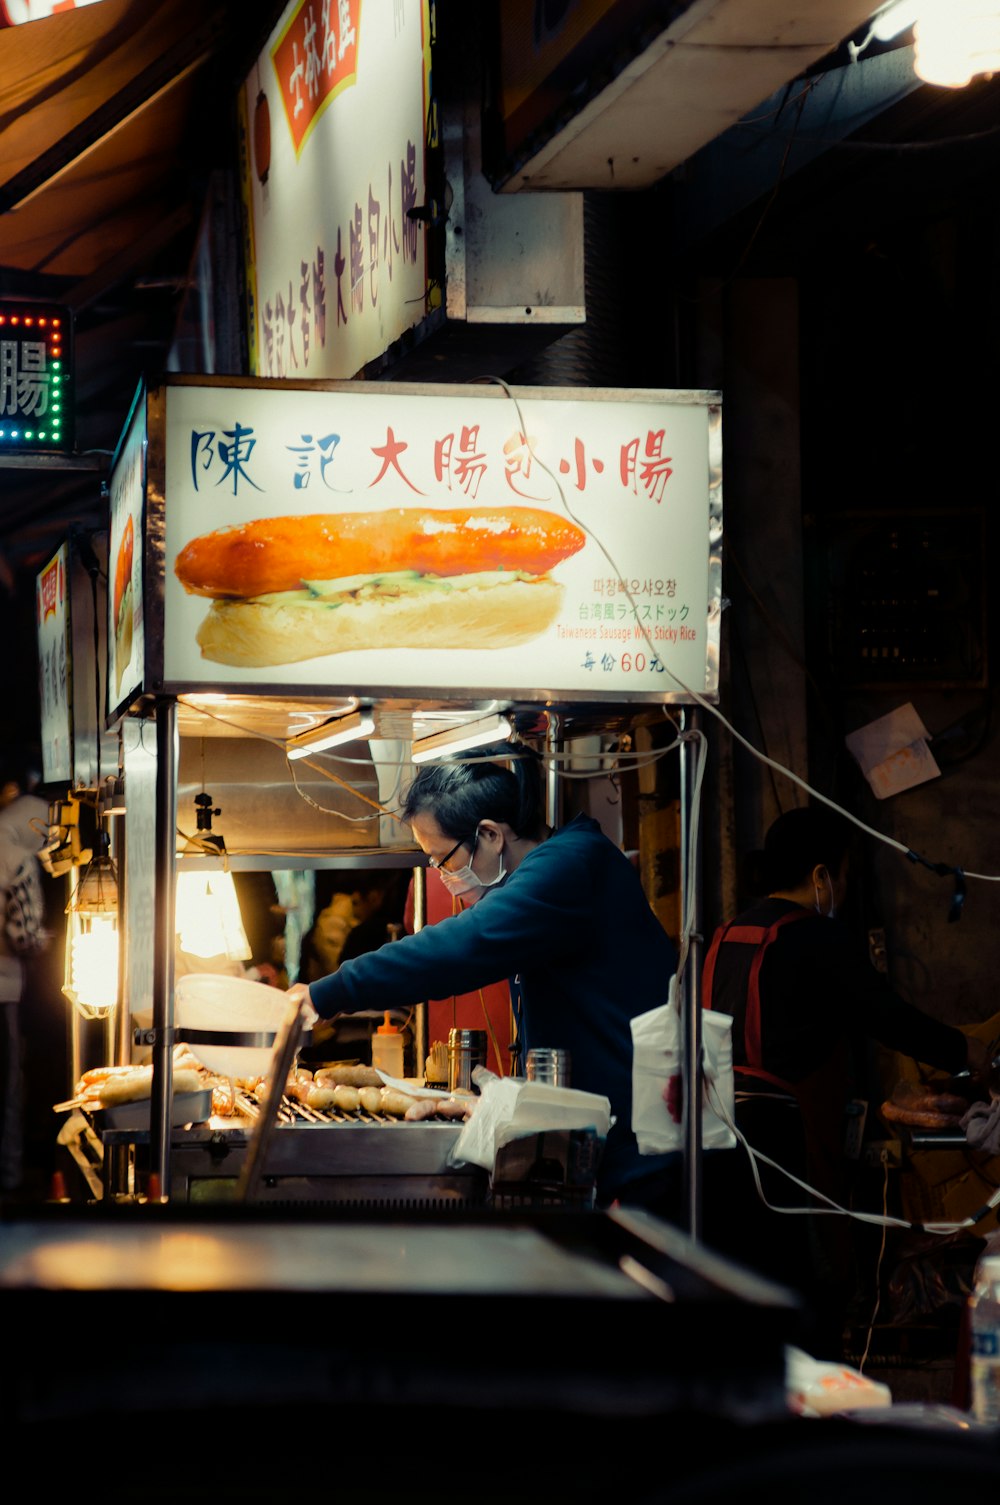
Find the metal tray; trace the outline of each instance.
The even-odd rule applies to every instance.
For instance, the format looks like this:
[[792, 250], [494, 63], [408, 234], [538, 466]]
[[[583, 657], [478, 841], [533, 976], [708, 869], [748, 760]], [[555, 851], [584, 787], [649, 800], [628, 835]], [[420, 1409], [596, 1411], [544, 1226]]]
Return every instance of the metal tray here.
[[[150, 1128], [151, 1099], [147, 1098], [132, 1102], [95, 1110], [90, 1116], [95, 1130], [129, 1129], [148, 1132]], [[212, 1115], [212, 1092], [211, 1087], [194, 1092], [174, 1094], [171, 1105], [170, 1125], [174, 1127], [190, 1123], [202, 1123]]]

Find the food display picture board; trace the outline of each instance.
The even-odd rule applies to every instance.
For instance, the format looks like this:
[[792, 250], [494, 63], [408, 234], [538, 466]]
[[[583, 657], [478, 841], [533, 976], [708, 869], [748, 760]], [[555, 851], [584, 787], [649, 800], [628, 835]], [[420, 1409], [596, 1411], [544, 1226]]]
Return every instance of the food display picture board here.
[[696, 696], [717, 699], [722, 505], [720, 394], [702, 391], [509, 388], [501, 384], [423, 385], [174, 378], [149, 392], [145, 544], [145, 691], [450, 696], [482, 694], [537, 701], [690, 703]]
[[147, 535], [145, 508], [146, 479], [147, 407], [145, 386], [139, 385], [112, 462], [109, 480], [109, 552], [106, 701], [109, 725], [142, 691], [147, 680], [145, 610], [145, 552], [140, 543]]
[[43, 782], [70, 781], [73, 773], [73, 705], [71, 608], [69, 581], [71, 564], [69, 543], [63, 543], [36, 578], [36, 614]]

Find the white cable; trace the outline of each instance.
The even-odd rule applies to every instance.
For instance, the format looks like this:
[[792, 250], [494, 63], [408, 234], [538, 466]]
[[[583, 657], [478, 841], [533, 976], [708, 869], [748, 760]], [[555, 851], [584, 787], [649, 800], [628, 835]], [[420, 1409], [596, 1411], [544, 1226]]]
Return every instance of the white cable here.
[[[785, 776], [806, 792], [841, 815], [864, 832], [912, 859], [912, 849], [905, 844], [870, 826], [815, 789], [805, 780], [758, 749], [734, 727], [718, 708], [697, 691], [688, 686], [669, 667], [654, 647], [644, 626], [639, 620], [637, 604], [626, 586], [624, 593], [635, 614], [636, 625], [651, 654], [659, 660], [672, 681], [697, 704], [707, 711], [757, 760]], [[600, 538], [570, 507], [558, 477], [532, 449], [533, 458], [554, 483], [567, 516], [591, 538], [603, 554], [617, 577], [625, 584], [620, 568]], [[514, 405], [522, 432], [528, 433], [517, 397], [503, 378], [491, 376], [484, 379], [501, 386]], [[1000, 882], [1000, 874], [988, 875], [965, 871], [964, 877]]]
[[[865, 1213], [843, 1207], [752, 1146], [737, 1126], [711, 1080], [705, 1078], [705, 1095], [712, 1098], [711, 1107], [726, 1124], [747, 1153], [759, 1197], [765, 1206], [774, 1213], [786, 1215], [842, 1215], [870, 1225], [912, 1230], [945, 1236], [975, 1226], [986, 1211], [1000, 1203], [1000, 1187], [987, 1203], [970, 1217], [956, 1223], [917, 1223], [884, 1215]], [[785, 1207], [771, 1204], [763, 1192], [757, 1162], [769, 1166], [825, 1206]]]
[[680, 734], [678, 740], [692, 743], [695, 766], [691, 796], [691, 809], [686, 856], [686, 872], [687, 876], [684, 909], [685, 920], [680, 938], [678, 960], [676, 972], [678, 988], [687, 963], [696, 910], [696, 857], [698, 845], [702, 789], [707, 756], [707, 739], [699, 729], [691, 729]]
[[[609, 767], [585, 771], [559, 770], [561, 777], [583, 779], [605, 778], [614, 772], [645, 768], [678, 748], [679, 738], [664, 748], [627, 754], [610, 750], [582, 754], [578, 752], [556, 753], [547, 752], [538, 754], [543, 762], [556, 764], [583, 756], [589, 759], [609, 760]], [[242, 724], [180, 696], [180, 700], [190, 709], [234, 730], [242, 735], [259, 739], [285, 752], [286, 741]], [[336, 762], [370, 768], [374, 760], [349, 757], [329, 751], [312, 754], [313, 759], [320, 757]], [[409, 759], [391, 760], [379, 758], [379, 766], [405, 769], [413, 766]], [[495, 754], [488, 754], [479, 759], [474, 757], [464, 758], [464, 762], [495, 761]], [[314, 766], [312, 759], [306, 761]]]

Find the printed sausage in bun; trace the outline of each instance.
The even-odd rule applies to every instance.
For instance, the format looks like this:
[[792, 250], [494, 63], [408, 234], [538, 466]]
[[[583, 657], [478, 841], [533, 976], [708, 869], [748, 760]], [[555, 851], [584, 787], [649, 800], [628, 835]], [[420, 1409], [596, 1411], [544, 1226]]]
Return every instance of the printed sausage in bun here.
[[214, 600], [196, 636], [205, 659], [245, 667], [268, 666], [365, 648], [500, 648], [530, 640], [551, 625], [559, 610], [563, 587], [550, 577], [549, 570], [584, 546], [584, 531], [559, 514], [536, 508], [419, 508], [267, 518], [219, 530], [191, 540], [177, 555], [174, 572], [187, 590]]
[[131, 657], [133, 634], [133, 599], [132, 576], [133, 554], [133, 524], [131, 514], [126, 519], [116, 561], [113, 602], [115, 638], [116, 690], [120, 690], [125, 669]]

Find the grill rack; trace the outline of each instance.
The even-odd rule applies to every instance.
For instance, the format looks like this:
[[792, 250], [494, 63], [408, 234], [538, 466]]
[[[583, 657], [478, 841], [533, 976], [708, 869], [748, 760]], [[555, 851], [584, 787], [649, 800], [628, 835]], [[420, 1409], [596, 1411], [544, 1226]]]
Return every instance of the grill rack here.
[[[439, 1115], [415, 1122], [404, 1122], [399, 1116], [362, 1110], [314, 1109], [282, 1094], [251, 1201], [274, 1208], [417, 1209], [447, 1214], [488, 1204], [489, 1175], [476, 1165], [451, 1165], [449, 1155], [462, 1124]], [[171, 1154], [171, 1199], [177, 1202], [231, 1200], [247, 1175], [248, 1157], [268, 1103], [242, 1088], [236, 1088], [233, 1113], [175, 1132]]]
[[[333, 1107], [325, 1109], [315, 1109], [283, 1094], [275, 1117], [278, 1124], [295, 1126], [309, 1124], [334, 1126], [341, 1124], [380, 1126], [399, 1125], [405, 1121], [407, 1128], [417, 1128], [422, 1124], [447, 1124], [455, 1128], [456, 1119], [436, 1114], [414, 1122], [404, 1120], [398, 1116], [385, 1113], [372, 1113], [362, 1108], [349, 1112]], [[235, 1107], [244, 1117], [255, 1121], [260, 1115], [263, 1105], [255, 1095], [238, 1088], [235, 1095]]]

